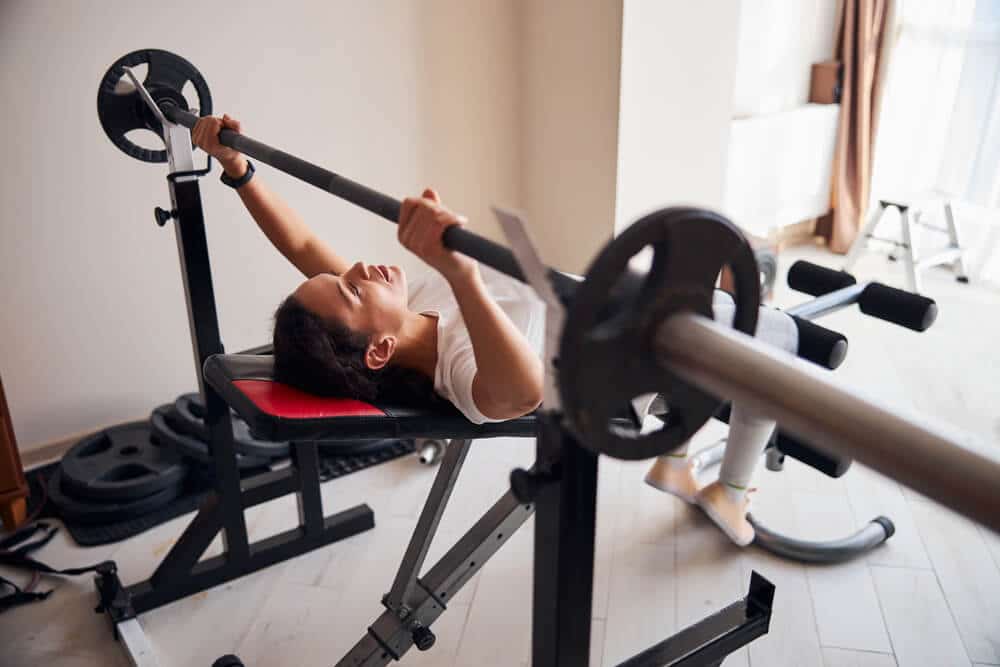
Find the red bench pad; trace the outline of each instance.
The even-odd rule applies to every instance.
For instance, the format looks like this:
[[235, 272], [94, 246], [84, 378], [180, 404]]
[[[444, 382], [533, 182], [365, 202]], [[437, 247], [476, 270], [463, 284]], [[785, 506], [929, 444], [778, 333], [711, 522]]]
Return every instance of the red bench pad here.
[[293, 419], [346, 417], [353, 416], [385, 416], [384, 412], [373, 405], [352, 399], [342, 398], [328, 398], [311, 395], [279, 382], [254, 379], [234, 380], [233, 385], [261, 409], [272, 415]]

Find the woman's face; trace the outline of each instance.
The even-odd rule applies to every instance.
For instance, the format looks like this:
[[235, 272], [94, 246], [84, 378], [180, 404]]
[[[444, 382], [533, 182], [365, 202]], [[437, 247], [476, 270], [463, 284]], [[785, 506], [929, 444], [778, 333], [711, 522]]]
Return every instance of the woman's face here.
[[341, 324], [356, 332], [372, 336], [395, 335], [401, 328], [407, 313], [407, 286], [405, 273], [398, 266], [370, 265], [358, 262], [342, 275], [327, 273], [317, 275], [304, 282], [294, 293], [295, 298], [306, 308], [328, 322]]

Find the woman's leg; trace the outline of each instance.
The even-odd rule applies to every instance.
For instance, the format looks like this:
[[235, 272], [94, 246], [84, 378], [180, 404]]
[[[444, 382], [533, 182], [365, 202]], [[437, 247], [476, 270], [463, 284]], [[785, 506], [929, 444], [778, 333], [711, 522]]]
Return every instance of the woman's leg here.
[[[696, 474], [688, 457], [688, 444], [687, 442], [669, 454], [656, 458], [645, 478], [645, 482], [653, 487], [677, 497], [689, 503], [694, 503], [696, 495], [699, 489]], [[731, 327], [736, 304], [730, 294], [717, 289], [713, 296], [713, 308], [716, 320]], [[657, 412], [657, 403], [653, 400], [648, 413], [655, 416]], [[661, 412], [666, 406], [661, 406]]]
[[721, 529], [738, 545], [744, 546], [753, 541], [754, 532], [746, 517], [749, 501], [747, 494], [753, 474], [775, 427], [773, 420], [758, 416], [735, 404], [731, 411], [726, 449], [721, 466], [718, 480], [706, 486], [697, 493], [696, 502]]
[[[753, 528], [746, 519], [748, 504], [747, 492], [751, 479], [763, 452], [775, 428], [775, 421], [750, 412], [738, 404], [734, 404], [731, 411], [727, 443], [718, 480], [700, 490], [696, 496], [696, 502], [734, 542], [741, 546], [749, 544], [754, 538]], [[798, 331], [793, 320], [787, 315], [776, 310], [764, 307], [759, 312], [756, 337], [761, 340], [793, 354], [798, 350]]]

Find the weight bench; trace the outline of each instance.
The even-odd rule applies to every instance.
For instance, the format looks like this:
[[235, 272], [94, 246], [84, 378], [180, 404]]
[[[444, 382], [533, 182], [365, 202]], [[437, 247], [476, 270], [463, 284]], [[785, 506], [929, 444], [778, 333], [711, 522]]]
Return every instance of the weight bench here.
[[[423, 577], [418, 576], [473, 439], [500, 437], [535, 437], [537, 424], [533, 415], [496, 423], [474, 425], [450, 405], [433, 410], [384, 405], [374, 405], [350, 399], [315, 397], [273, 380], [273, 358], [250, 355], [214, 355], [207, 360], [203, 373], [206, 380], [249, 425], [256, 437], [297, 442], [386, 438], [446, 438], [450, 441], [390, 591], [382, 599], [386, 609], [338, 665], [385, 665], [400, 658], [413, 645], [427, 651], [436, 641], [430, 626], [444, 611], [448, 603], [462, 587], [533, 513], [533, 503], [519, 501], [511, 490], [501, 497]], [[319, 493], [304, 499], [303, 522], [309, 531], [309, 517], [322, 517]]]

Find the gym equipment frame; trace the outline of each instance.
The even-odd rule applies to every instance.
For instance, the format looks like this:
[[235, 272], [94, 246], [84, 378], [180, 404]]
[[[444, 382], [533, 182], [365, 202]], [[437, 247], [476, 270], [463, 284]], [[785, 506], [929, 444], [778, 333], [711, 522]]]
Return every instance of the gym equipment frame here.
[[[134, 664], [142, 664], [151, 655], [136, 621], [136, 615], [374, 527], [374, 516], [369, 506], [361, 504], [324, 518], [320, 504], [318, 454], [315, 442], [295, 443], [291, 465], [283, 470], [265, 473], [242, 481], [237, 467], [229, 408], [213, 389], [203, 382], [200, 370], [210, 356], [223, 353], [215, 301], [198, 179], [210, 169], [195, 169], [190, 132], [185, 128], [160, 120], [169, 163], [168, 186], [172, 210], [165, 217], [158, 208], [156, 219], [161, 226], [172, 217], [174, 221], [199, 387], [206, 400], [206, 423], [210, 429], [216, 488], [203, 503], [199, 511], [149, 579], [126, 587], [121, 583], [114, 568], [107, 568], [99, 574], [97, 583], [102, 609], [108, 613]], [[253, 544], [249, 543], [244, 513], [245, 509], [294, 492], [299, 500], [300, 526]], [[223, 535], [225, 554], [199, 562], [200, 557], [221, 529]], [[102, 82], [102, 91], [113, 90], [123, 70]], [[171, 82], [185, 76], [172, 67], [160, 67]], [[152, 71], [159, 56], [158, 51], [149, 64]], [[212, 104], [208, 97], [206, 109], [209, 113]]]
[[[537, 414], [536, 461], [530, 470], [512, 472], [512, 492], [525, 493], [534, 504], [535, 522], [532, 663], [537, 666], [585, 665], [589, 658], [598, 454], [635, 460], [668, 453], [709, 420], [724, 400], [735, 401], [776, 419], [783, 428], [831, 454], [854, 458], [996, 530], [1000, 530], [1000, 502], [992, 492], [1000, 481], [1000, 463], [968, 450], [947, 433], [871, 399], [861, 397], [820, 370], [752, 339], [760, 293], [752, 251], [740, 233], [723, 217], [700, 209], [676, 208], [654, 212], [635, 223], [601, 251], [580, 283], [542, 264], [517, 216], [497, 211], [513, 251], [457, 227], [444, 234], [445, 245], [532, 285], [547, 304], [545, 406]], [[466, 556], [476, 551], [471, 532], [424, 579], [415, 577], [436, 523], [434, 504], [429, 503], [419, 521], [426, 530], [415, 534], [387, 602], [400, 605], [385, 622], [387, 634], [362, 640], [375, 650], [357, 664], [383, 664], [394, 657], [386, 638], [425, 643], [428, 637], [421, 632], [438, 586], [460, 585]], [[754, 576], [748, 598], [628, 660], [627, 665], [719, 665], [726, 655], [767, 630], [773, 586]], [[401, 202], [247, 137], [223, 129], [219, 142], [395, 222]], [[175, 148], [191, 146], [187, 131], [198, 121], [168, 85], [163, 92], [151, 91], [134, 110], [136, 127], [158, 128]], [[636, 395], [661, 390], [669, 397], [669, 420], [654, 434], [627, 432], [605, 417]], [[715, 278], [724, 265], [735, 274], [736, 306], [733, 330], [709, 320]], [[233, 451], [220, 393], [209, 391], [210, 428], [220, 430], [218, 456], [232, 459]], [[653, 269], [645, 276], [629, 272], [628, 260], [648, 244], [654, 247]], [[220, 485], [221, 502], [240, 510], [238, 478]], [[443, 467], [433, 491], [444, 499], [458, 464]], [[223, 529], [245, 530], [240, 512], [226, 512]], [[297, 427], [321, 435], [324, 424], [315, 418]], [[425, 616], [409, 613], [421, 590], [427, 595], [418, 608]], [[205, 366], [227, 364], [227, 357], [212, 356]], [[107, 77], [122, 76], [118, 63]], [[583, 382], [597, 374], [604, 383]], [[702, 257], [689, 252], [696, 243]], [[186, 211], [175, 201], [183, 222]]]

